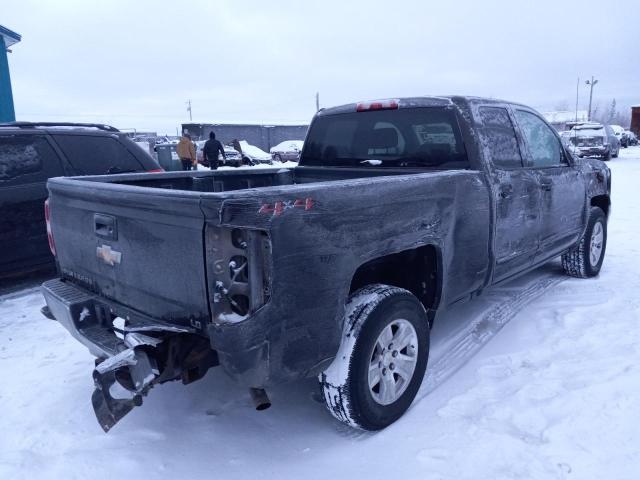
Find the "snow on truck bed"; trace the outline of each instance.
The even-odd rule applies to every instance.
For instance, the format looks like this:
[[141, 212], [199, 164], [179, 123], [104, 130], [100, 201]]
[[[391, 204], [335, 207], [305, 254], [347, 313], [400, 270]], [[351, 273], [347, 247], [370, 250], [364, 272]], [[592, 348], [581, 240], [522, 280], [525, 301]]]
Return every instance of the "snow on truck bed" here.
[[613, 206], [607, 254], [601, 275], [593, 281], [565, 278], [556, 262], [445, 313], [434, 328], [428, 372], [417, 399], [402, 420], [376, 435], [351, 430], [334, 421], [317, 400], [316, 382], [309, 380], [270, 391], [274, 407], [261, 413], [253, 410], [247, 393], [214, 368], [203, 380], [185, 387], [177, 383], [160, 386], [108, 434], [104, 434], [95, 420], [91, 406], [93, 357], [60, 326], [39, 314], [43, 300], [35, 288], [0, 297], [0, 478], [11, 479], [211, 478], [337, 479], [341, 478], [562, 479], [637, 479], [640, 471], [640, 260], [640, 198], [636, 192], [640, 177], [640, 147], [630, 147], [609, 163], [613, 171]]

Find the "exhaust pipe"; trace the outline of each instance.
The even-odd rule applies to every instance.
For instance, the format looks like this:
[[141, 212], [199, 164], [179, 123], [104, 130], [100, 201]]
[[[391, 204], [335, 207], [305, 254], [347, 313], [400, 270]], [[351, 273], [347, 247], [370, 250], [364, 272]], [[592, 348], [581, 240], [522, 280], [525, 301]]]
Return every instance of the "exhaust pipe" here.
[[261, 388], [250, 388], [249, 391], [252, 400], [256, 410], [260, 411], [268, 409], [271, 405], [271, 402], [265, 390]]

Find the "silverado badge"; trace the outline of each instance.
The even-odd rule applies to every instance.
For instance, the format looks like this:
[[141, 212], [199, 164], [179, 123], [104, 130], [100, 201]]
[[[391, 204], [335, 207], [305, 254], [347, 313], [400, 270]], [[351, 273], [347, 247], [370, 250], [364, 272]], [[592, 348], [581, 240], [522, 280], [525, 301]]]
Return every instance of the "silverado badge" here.
[[103, 261], [108, 265], [113, 266], [121, 263], [122, 253], [114, 250], [108, 245], [102, 245], [96, 249], [97, 257]]

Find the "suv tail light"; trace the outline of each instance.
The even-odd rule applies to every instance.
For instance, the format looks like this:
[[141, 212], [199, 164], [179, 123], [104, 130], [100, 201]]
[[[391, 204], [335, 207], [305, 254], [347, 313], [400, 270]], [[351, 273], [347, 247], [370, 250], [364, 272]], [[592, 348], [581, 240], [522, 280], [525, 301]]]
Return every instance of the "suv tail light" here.
[[56, 250], [54, 240], [52, 235], [50, 218], [51, 220], [51, 214], [49, 204], [49, 199], [46, 199], [44, 204], [46, 227], [48, 242], [51, 253], [56, 257]]
[[357, 112], [371, 111], [382, 110], [391, 110], [398, 109], [398, 99], [388, 99], [386, 100], [381, 100], [369, 102], [361, 102], [357, 104], [356, 109]]
[[156, 169], [148, 170], [147, 173], [161, 173], [166, 171], [162, 168], [158, 168], [160, 169]]

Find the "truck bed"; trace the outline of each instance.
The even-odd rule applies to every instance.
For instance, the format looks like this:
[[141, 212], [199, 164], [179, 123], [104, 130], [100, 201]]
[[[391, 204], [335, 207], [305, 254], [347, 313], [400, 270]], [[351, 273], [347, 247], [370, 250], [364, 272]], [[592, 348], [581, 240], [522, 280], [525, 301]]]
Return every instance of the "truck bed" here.
[[111, 176], [84, 177], [83, 180], [133, 186], [203, 192], [226, 192], [258, 188], [354, 179], [413, 174], [423, 172], [424, 170], [402, 168], [385, 170], [370, 168], [328, 168], [298, 167], [294, 169], [276, 169], [236, 170], [184, 172], [167, 173], [160, 175], [149, 176], [132, 174]]
[[[292, 169], [264, 169], [249, 171], [178, 172], [153, 175], [135, 174], [51, 179], [49, 184], [52, 232], [56, 242], [65, 246], [56, 253], [62, 277], [91, 291], [169, 323], [184, 325], [206, 325], [211, 318], [210, 301], [210, 287], [207, 283], [206, 226], [225, 225], [269, 230], [270, 215], [254, 215], [265, 203], [273, 205], [272, 198], [284, 199], [293, 196], [308, 198], [310, 187], [316, 192], [323, 185], [341, 185], [353, 187], [371, 177], [394, 176], [416, 172], [363, 169], [298, 168]], [[64, 211], [64, 215], [55, 215], [59, 209]]]

